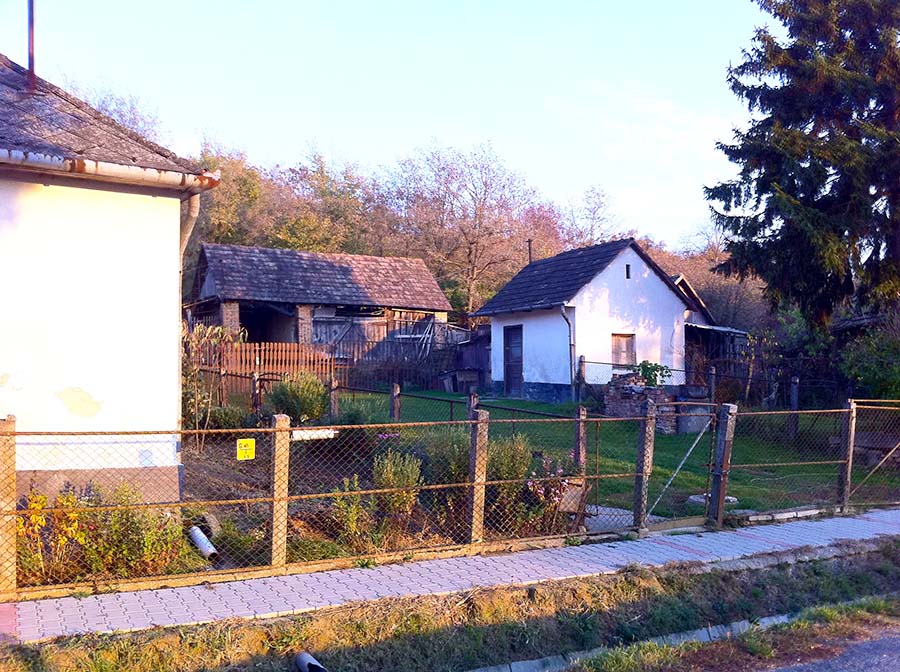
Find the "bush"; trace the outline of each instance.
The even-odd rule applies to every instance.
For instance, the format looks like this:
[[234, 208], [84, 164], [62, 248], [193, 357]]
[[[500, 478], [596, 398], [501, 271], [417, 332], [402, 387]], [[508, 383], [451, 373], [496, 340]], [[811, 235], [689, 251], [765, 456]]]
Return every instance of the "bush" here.
[[372, 526], [369, 508], [364, 502], [362, 496], [354, 493], [361, 490], [358, 475], [354, 474], [351, 478], [344, 478], [341, 488], [333, 491], [342, 495], [334, 497], [333, 512], [334, 519], [340, 541], [349, 545], [357, 552], [366, 552], [369, 547], [369, 537]]
[[295, 422], [303, 422], [321, 417], [325, 412], [327, 405], [327, 395], [325, 386], [317, 377], [306, 373], [286, 378], [273, 386], [269, 396], [269, 401], [276, 413], [289, 415]]
[[[470, 433], [461, 426], [429, 430], [423, 437], [424, 449], [427, 460], [425, 464], [425, 479], [428, 484], [452, 484], [468, 482], [469, 472]], [[466, 490], [462, 488], [449, 488], [437, 490], [431, 490], [424, 493], [441, 526], [452, 525], [452, 520], [464, 513], [466, 504]]]
[[378, 511], [391, 518], [408, 519], [411, 514], [417, 498], [417, 488], [422, 485], [421, 476], [421, 460], [411, 455], [403, 454], [390, 449], [385, 453], [374, 460], [373, 475], [375, 489], [386, 489], [403, 488], [403, 491], [377, 494], [375, 498]]
[[532, 460], [532, 449], [526, 436], [516, 434], [508, 438], [490, 441], [488, 448], [487, 477], [488, 481], [515, 480], [519, 482], [490, 486], [488, 493], [491, 504], [492, 521], [495, 526], [515, 532], [524, 524], [525, 508], [523, 500], [524, 481], [528, 473]]
[[845, 375], [864, 389], [873, 398], [898, 399], [900, 394], [900, 315], [894, 315], [886, 323], [854, 339], [843, 348], [840, 368]]
[[192, 550], [184, 537], [181, 523], [171, 512], [158, 509], [98, 509], [102, 505], [127, 506], [141, 502], [138, 492], [126, 484], [116, 489], [109, 500], [104, 501], [99, 492], [87, 492], [79, 497], [69, 488], [57, 496], [51, 508], [48, 497], [34, 490], [28, 494], [26, 512], [17, 519], [18, 542], [17, 547], [19, 581], [23, 585], [49, 584], [82, 580], [91, 577], [125, 578], [192, 571], [205, 566], [206, 562]]
[[207, 429], [216, 430], [239, 429], [245, 426], [246, 412], [241, 408], [230, 406], [224, 407], [212, 407], [207, 411], [204, 425]]
[[336, 424], [345, 425], [359, 425], [376, 424], [386, 422], [386, 417], [387, 413], [384, 400], [379, 400], [368, 398], [363, 399], [355, 399], [345, 403], [341, 401], [340, 414]]
[[657, 387], [664, 384], [671, 378], [672, 372], [669, 367], [661, 364], [653, 363], [648, 360], [645, 360], [633, 367], [633, 371], [641, 376], [649, 387]]

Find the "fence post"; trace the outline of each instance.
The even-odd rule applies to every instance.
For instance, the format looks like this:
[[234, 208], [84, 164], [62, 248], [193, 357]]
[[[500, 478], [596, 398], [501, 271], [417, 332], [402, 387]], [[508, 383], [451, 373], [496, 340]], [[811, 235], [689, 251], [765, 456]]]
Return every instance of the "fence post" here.
[[469, 416], [471, 417], [474, 411], [478, 410], [479, 400], [479, 396], [477, 392], [471, 391], [469, 394], [467, 402], [467, 411]]
[[289, 468], [290, 434], [290, 416], [280, 414], [273, 417], [274, 432], [273, 501], [272, 539], [271, 562], [273, 566], [284, 566], [286, 562], [286, 541], [287, 535]]
[[587, 421], [587, 409], [583, 406], [578, 406], [576, 413], [574, 426], [575, 428], [573, 455], [576, 469], [581, 473], [586, 473], [587, 451], [587, 441], [586, 437]]
[[401, 418], [401, 389], [399, 383], [393, 383], [391, 393], [391, 421], [399, 423]]
[[[0, 436], [0, 504], [3, 514], [16, 511], [16, 473], [15, 469], [16, 455], [16, 417], [11, 415], [4, 419], [0, 418], [0, 433], [8, 433]], [[17, 563], [16, 542], [17, 520], [16, 515], [1, 515], [0, 520], [0, 600], [10, 600], [16, 598], [17, 578]]]
[[636, 472], [633, 508], [633, 524], [638, 530], [639, 534], [646, 529], [646, 523], [648, 500], [648, 487], [653, 464], [653, 460], [656, 420], [656, 405], [652, 400], [646, 400], [644, 407], [644, 413], [639, 427], [636, 464]]
[[336, 378], [331, 378], [329, 387], [330, 417], [332, 422], [336, 422], [339, 415], [339, 386]]
[[840, 466], [838, 501], [844, 514], [849, 510], [852, 479], [853, 459], [857, 413], [856, 402], [848, 400], [845, 405], [847, 412], [844, 418], [842, 432], [841, 447], [842, 453], [841, 457], [845, 462]]
[[724, 521], [725, 505], [728, 477], [730, 467], [736, 421], [737, 406], [733, 404], [722, 404], [719, 413], [716, 435], [716, 446], [713, 467], [711, 491], [709, 495], [709, 521], [717, 527], [721, 527]]
[[716, 367], [714, 366], [710, 366], [707, 375], [707, 384], [709, 400], [711, 403], [715, 403], [716, 387]]
[[251, 405], [254, 412], [260, 412], [262, 408], [261, 392], [260, 385], [260, 378], [258, 372], [252, 372], [251, 385]]
[[577, 379], [579, 384], [578, 387], [578, 393], [577, 397], [579, 402], [583, 401], [586, 384], [586, 359], [584, 355], [580, 355], [578, 362]]
[[489, 432], [489, 415], [488, 411], [474, 409], [470, 415], [472, 421], [471, 430], [471, 442], [469, 460], [469, 479], [470, 487], [467, 504], [468, 532], [468, 542], [474, 544], [482, 542], [483, 538], [485, 499], [485, 483], [487, 476], [488, 444]]
[[[795, 411], [799, 411], [799, 385], [800, 381], [798, 376], [792, 376], [790, 380], [789, 401], [790, 410]], [[787, 416], [787, 440], [793, 441], [797, 438], [799, 423], [799, 417], [797, 413], [792, 413]]]

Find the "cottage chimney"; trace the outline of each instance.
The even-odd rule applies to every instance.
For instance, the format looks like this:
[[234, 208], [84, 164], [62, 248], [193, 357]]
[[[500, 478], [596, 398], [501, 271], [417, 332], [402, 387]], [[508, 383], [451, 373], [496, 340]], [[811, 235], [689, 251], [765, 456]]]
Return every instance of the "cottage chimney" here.
[[35, 60], [34, 47], [34, 0], [28, 0], [28, 62], [27, 85], [27, 89], [29, 93], [34, 93], [36, 89]]

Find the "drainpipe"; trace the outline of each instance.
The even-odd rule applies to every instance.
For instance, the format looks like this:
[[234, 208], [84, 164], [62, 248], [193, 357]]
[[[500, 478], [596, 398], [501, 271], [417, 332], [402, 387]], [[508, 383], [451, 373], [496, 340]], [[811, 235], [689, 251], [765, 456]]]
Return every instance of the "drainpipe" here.
[[180, 233], [180, 258], [183, 267], [184, 256], [186, 249], [200, 210], [200, 198], [199, 194], [192, 194], [187, 200], [187, 209], [181, 220]]
[[560, 312], [568, 327], [569, 355], [569, 368], [571, 401], [576, 401], [575, 378], [574, 374], [575, 346], [573, 328], [572, 324], [566, 313], [566, 309], [565, 305], [560, 305]]

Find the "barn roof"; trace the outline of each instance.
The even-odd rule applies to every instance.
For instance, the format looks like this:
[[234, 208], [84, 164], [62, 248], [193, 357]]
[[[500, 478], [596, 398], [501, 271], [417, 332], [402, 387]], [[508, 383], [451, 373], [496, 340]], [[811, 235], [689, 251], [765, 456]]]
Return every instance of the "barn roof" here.
[[604, 270], [627, 248], [633, 249], [674, 293], [692, 310], [699, 310], [698, 306], [675, 285], [672, 280], [631, 237], [597, 245], [570, 250], [552, 257], [532, 262], [525, 267], [474, 315], [481, 316], [546, 309], [564, 305], [574, 298], [578, 291]]
[[[195, 293], [199, 299], [215, 297], [221, 300], [260, 301], [293, 304], [350, 305], [444, 311], [452, 310], [450, 304], [423, 260], [413, 258], [317, 253], [292, 250], [212, 244], [203, 244], [202, 248]], [[200, 294], [206, 277], [212, 280], [206, 295]]]
[[35, 78], [35, 92], [29, 92], [27, 84], [27, 70], [0, 54], [0, 165], [12, 162], [12, 155], [39, 156], [76, 161], [93, 161], [132, 167], [201, 175], [204, 171], [199, 166], [129, 130], [87, 104], [41, 78]]

